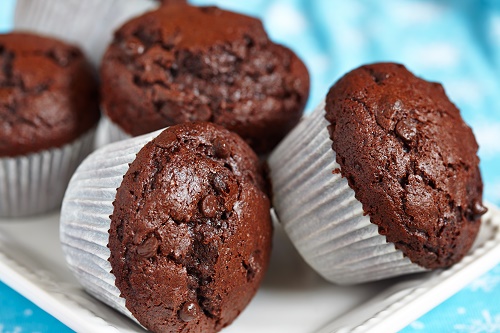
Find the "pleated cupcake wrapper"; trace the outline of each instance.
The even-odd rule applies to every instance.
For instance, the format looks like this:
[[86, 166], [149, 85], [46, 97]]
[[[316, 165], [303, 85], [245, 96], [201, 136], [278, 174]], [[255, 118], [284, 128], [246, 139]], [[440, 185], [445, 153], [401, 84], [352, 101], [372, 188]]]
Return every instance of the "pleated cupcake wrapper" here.
[[274, 208], [285, 231], [307, 263], [326, 279], [337, 284], [354, 284], [412, 273], [425, 271], [425, 269], [411, 262], [401, 251], [396, 249], [393, 243], [387, 243], [386, 238], [378, 233], [378, 227], [370, 222], [369, 217], [363, 215], [362, 204], [354, 197], [355, 193], [349, 186], [346, 179], [340, 175], [340, 165], [335, 162], [336, 155], [333, 150], [327, 127], [329, 123], [325, 118], [324, 101], [311, 115], [303, 119], [299, 125], [286, 137], [272, 153], [268, 161], [273, 189], [273, 200]]
[[137, 321], [125, 306], [125, 299], [120, 296], [120, 291], [115, 285], [115, 277], [111, 272], [111, 266], [108, 260], [110, 256], [110, 251], [107, 246], [109, 237], [110, 216], [113, 212], [113, 204], [116, 194], [116, 189], [120, 186], [124, 176], [141, 148], [159, 134], [162, 130], [108, 145], [91, 154], [77, 169], [70, 181], [62, 205], [60, 225], [60, 239], [67, 263], [77, 279], [90, 294], [136, 321]]
[[17, 217], [33, 215], [47, 212], [56, 208], [61, 204], [67, 184], [73, 173], [81, 161], [92, 151], [94, 139], [95, 129], [93, 129], [74, 141], [59, 148], [54, 148], [17, 157], [6, 157], [0, 158], [0, 217]]
[[108, 144], [119, 141], [125, 140], [131, 138], [131, 135], [122, 130], [118, 125], [113, 122], [104, 114], [101, 117], [96, 136], [96, 147], [102, 147]]
[[94, 65], [98, 65], [107, 46], [111, 42], [114, 30], [131, 18], [157, 7], [159, 2], [152, 0], [47, 0], [40, 1], [32, 0], [17, 0], [14, 26], [15, 30], [33, 31], [47, 35], [53, 36], [80, 46], [88, 56]]

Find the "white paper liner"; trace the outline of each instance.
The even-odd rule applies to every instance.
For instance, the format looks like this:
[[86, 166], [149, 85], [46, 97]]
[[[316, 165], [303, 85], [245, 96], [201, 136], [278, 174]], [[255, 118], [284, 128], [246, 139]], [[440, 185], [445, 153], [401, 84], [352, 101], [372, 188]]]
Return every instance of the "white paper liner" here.
[[324, 117], [325, 113], [323, 101], [311, 115], [303, 119], [295, 129], [286, 137], [272, 153], [268, 161], [273, 189], [273, 205], [279, 219], [288, 235], [307, 263], [327, 280], [339, 284], [353, 284], [382, 279], [410, 273], [427, 271], [420, 266], [411, 262], [401, 251], [396, 249], [393, 243], [387, 243], [386, 238], [378, 233], [378, 227], [370, 222], [369, 217], [363, 215], [362, 205], [354, 196], [354, 192], [349, 186], [346, 179], [338, 173], [334, 174], [333, 170], [341, 168], [336, 162], [336, 157], [327, 128], [329, 124]]
[[77, 139], [61, 147], [21, 156], [0, 158], [0, 217], [18, 217], [39, 214], [55, 209], [60, 205], [67, 185], [71, 176], [81, 161], [92, 151], [95, 132], [95, 127]]
[[114, 30], [131, 18], [158, 7], [159, 2], [151, 0], [34, 0], [17, 0], [14, 24], [14, 29], [32, 31], [53, 36], [80, 46], [88, 56], [94, 65], [99, 64], [107, 45], [111, 42]]
[[125, 299], [120, 296], [120, 291], [115, 285], [115, 277], [111, 272], [111, 266], [108, 260], [110, 252], [107, 247], [109, 235], [108, 231], [110, 227], [110, 216], [113, 212], [113, 204], [116, 194], [116, 190], [120, 185], [126, 172], [141, 148], [159, 134], [162, 130], [108, 145], [91, 154], [79, 167], [71, 179], [63, 201], [60, 222], [60, 238], [64, 254], [67, 262], [77, 279], [90, 294], [134, 320], [137, 321], [125, 306]]
[[133, 137], [121, 129], [118, 125], [113, 122], [103, 113], [101, 117], [100, 122], [98, 126], [96, 137], [96, 141], [95, 146], [99, 148], [111, 143], [128, 139]]

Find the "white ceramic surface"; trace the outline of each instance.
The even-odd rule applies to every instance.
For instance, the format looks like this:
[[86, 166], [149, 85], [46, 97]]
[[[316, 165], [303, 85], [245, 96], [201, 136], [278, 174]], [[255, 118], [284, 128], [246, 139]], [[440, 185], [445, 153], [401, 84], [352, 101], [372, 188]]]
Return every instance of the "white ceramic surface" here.
[[[460, 263], [447, 270], [421, 274], [400, 278], [348, 287], [342, 287], [327, 283], [312, 272], [293, 249], [278, 226], [275, 235], [279, 240], [274, 243], [281, 245], [274, 249], [270, 269], [261, 288], [249, 306], [224, 333], [243, 333], [258, 332], [263, 333], [352, 332], [394, 332], [402, 328], [496, 265], [500, 260], [500, 212], [490, 205], [490, 210], [485, 217], [480, 235], [471, 253]], [[14, 220], [0, 219], [0, 279], [77, 332], [139, 332], [144, 331], [131, 320], [85, 293], [65, 264], [58, 238], [58, 214], [54, 213], [44, 216]]]

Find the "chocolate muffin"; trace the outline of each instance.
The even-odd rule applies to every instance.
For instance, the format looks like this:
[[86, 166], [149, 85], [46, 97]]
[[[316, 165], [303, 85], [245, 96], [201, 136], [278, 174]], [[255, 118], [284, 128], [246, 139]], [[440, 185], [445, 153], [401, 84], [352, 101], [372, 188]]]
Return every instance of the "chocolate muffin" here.
[[478, 146], [471, 129], [464, 123], [456, 106], [448, 99], [442, 85], [417, 78], [402, 65], [390, 63], [381, 63], [361, 67], [347, 74], [332, 87], [327, 96], [326, 105], [326, 118], [331, 124], [329, 130], [340, 171], [356, 194], [356, 198], [363, 204], [364, 211], [377, 226], [380, 234], [384, 235], [413, 262], [430, 269], [450, 266], [458, 261], [468, 252], [479, 230], [481, 216], [486, 211], [482, 203], [482, 185], [477, 154]]
[[459, 261], [470, 249], [480, 226], [480, 217], [486, 210], [482, 203], [482, 183], [478, 166], [477, 145], [471, 130], [463, 121], [458, 110], [446, 96], [442, 86], [416, 77], [400, 64], [382, 63], [360, 67], [347, 74], [331, 87], [325, 102], [294, 129], [272, 153], [268, 161], [273, 188], [273, 205], [287, 234], [307, 262], [327, 280], [341, 284], [350, 284], [375, 280], [432, 269], [448, 267]]
[[194, 121], [208, 121], [217, 123], [237, 133], [259, 153], [269, 152], [299, 121], [308, 96], [309, 88], [309, 76], [306, 68], [292, 51], [270, 41], [260, 21], [254, 18], [212, 7], [194, 7], [181, 2], [174, 2], [129, 21], [115, 32], [115, 37], [105, 54], [101, 66], [103, 109], [106, 115], [126, 133], [135, 136], [175, 124]]
[[91, 68], [81, 51], [76, 47], [51, 38], [27, 33], [14, 32], [0, 36], [0, 157], [22, 155], [61, 146], [77, 139], [97, 124], [99, 116], [97, 81]]
[[[99, 150], [81, 164], [68, 187], [61, 214], [61, 240], [67, 260], [77, 277], [90, 293], [134, 319], [150, 330], [156, 332], [215, 332], [230, 324], [247, 305], [257, 290], [267, 268], [270, 252], [272, 233], [269, 199], [267, 195], [262, 166], [254, 152], [240, 137], [213, 123], [186, 123], [170, 127], [159, 134], [154, 133], [114, 143]], [[109, 262], [101, 259], [109, 257]]]
[[71, 175], [82, 160], [92, 150], [95, 130], [99, 118], [98, 91], [96, 79], [92, 70], [81, 51], [77, 48], [54, 39], [27, 33], [14, 32], [9, 34], [0, 35], [0, 216], [14, 217], [38, 214], [54, 209], [60, 205], [67, 185]]

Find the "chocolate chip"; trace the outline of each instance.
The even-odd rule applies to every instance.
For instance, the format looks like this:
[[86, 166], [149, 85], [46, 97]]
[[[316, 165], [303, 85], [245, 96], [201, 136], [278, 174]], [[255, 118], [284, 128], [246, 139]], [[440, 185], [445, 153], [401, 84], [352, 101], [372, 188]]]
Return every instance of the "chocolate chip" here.
[[[164, 45], [163, 43], [163, 48], [167, 50], [170, 50], [179, 43], [182, 39], [182, 35], [180, 31], [178, 30], [177, 30], [172, 34], [167, 36], [163, 36], [165, 37]], [[179, 1], [184, 2], [186, 1], [180, 0], [176, 0]]]
[[481, 201], [479, 200], [475, 200], [473, 203], [472, 207], [472, 211], [475, 216], [478, 217], [479, 217], [487, 212], [487, 208], [484, 206], [483, 206]]
[[158, 247], [158, 241], [155, 236], [150, 236], [152, 237], [147, 238], [142, 244], [137, 247], [137, 253], [141, 256], [145, 258], [149, 258], [154, 256], [156, 254]]
[[121, 45], [122, 48], [128, 56], [137, 56], [143, 54], [145, 50], [145, 46], [144, 45], [139, 39], [135, 38], [130, 38], [132, 39], [125, 40]]
[[219, 158], [226, 158], [230, 156], [230, 152], [228, 144], [223, 140], [219, 138], [217, 138], [213, 141], [213, 145], [215, 156]]
[[255, 251], [255, 252], [251, 254], [248, 260], [247, 269], [247, 281], [251, 281], [260, 270], [259, 258], [260, 256], [260, 251]]
[[248, 54], [248, 50], [246, 41], [244, 40], [237, 40], [232, 43], [232, 51], [237, 57], [241, 59], [245, 59], [246, 58]]
[[220, 194], [229, 192], [229, 190], [228, 186], [226, 182], [225, 176], [221, 174], [215, 174], [213, 180], [213, 185], [216, 191]]
[[381, 83], [388, 78], [389, 78], [389, 75], [387, 73], [377, 72], [372, 72], [372, 77], [375, 83], [379, 84]]
[[255, 44], [252, 37], [248, 35], [245, 34], [243, 38], [247, 46], [252, 47], [255, 45]]
[[406, 142], [410, 142], [413, 141], [416, 136], [417, 131], [415, 123], [409, 120], [403, 119], [398, 122], [395, 128], [396, 132], [397, 135]]
[[199, 7], [199, 10], [204, 13], [208, 14], [219, 15], [221, 14], [221, 10], [217, 7], [213, 6], [208, 6], [204, 7]]
[[169, 148], [176, 144], [178, 140], [176, 134], [170, 131], [166, 130], [155, 140], [155, 144], [160, 147], [163, 148]]
[[179, 312], [179, 317], [182, 321], [187, 322], [191, 321], [196, 318], [200, 310], [198, 305], [196, 303], [190, 302], [189, 302], [184, 303], [184, 304]]
[[201, 212], [205, 217], [212, 218], [216, 216], [219, 206], [218, 200], [216, 196], [214, 195], [209, 194], [200, 201], [200, 208]]
[[375, 119], [378, 125], [380, 125], [384, 130], [388, 131], [393, 130], [395, 125], [394, 122], [397, 114], [402, 110], [404, 105], [400, 99], [392, 95], [387, 94], [381, 97], [378, 103], [375, 114]]
[[56, 62], [62, 67], [63, 67], [67, 66], [76, 55], [77, 51], [75, 50], [69, 50], [69, 51], [65, 49], [56, 47], [50, 51], [49, 50], [48, 56], [54, 60]]

